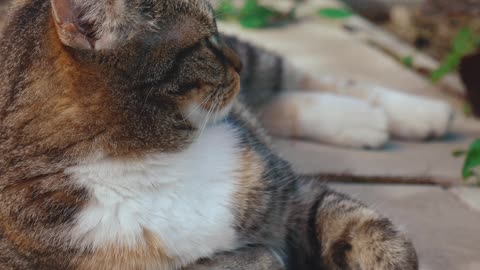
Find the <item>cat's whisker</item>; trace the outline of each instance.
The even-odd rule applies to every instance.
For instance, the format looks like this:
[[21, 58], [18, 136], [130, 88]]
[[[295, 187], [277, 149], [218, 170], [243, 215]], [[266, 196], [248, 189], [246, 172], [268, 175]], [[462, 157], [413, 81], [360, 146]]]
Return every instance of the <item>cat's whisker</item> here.
[[147, 103], [147, 101], [150, 95], [154, 88], [154, 86], [152, 86], [147, 93], [147, 94], [143, 103], [141, 113], [142, 115], [143, 113]]
[[[215, 110], [214, 108], [214, 112], [220, 104], [219, 103], [219, 98], [218, 95], [215, 99], [214, 106]], [[219, 115], [220, 114], [216, 113], [215, 112], [214, 117], [213, 123], [216, 123], [218, 119], [217, 119]]]
[[[208, 124], [210, 116], [211, 112], [212, 114], [213, 108], [215, 106], [211, 105], [206, 115], [199, 132], [197, 138], [201, 137], [201, 136], [206, 128]], [[210, 99], [210, 98], [214, 95], [210, 95], [209, 101]], [[212, 93], [214, 93], [213, 91]]]
[[222, 16], [227, 15], [235, 15], [239, 13], [237, 12], [221, 12], [223, 13], [218, 13], [214, 15], [214, 18], [217, 19]]
[[[207, 127], [210, 121], [213, 114], [214, 119], [214, 123], [216, 121], [216, 117], [217, 117], [216, 111], [218, 107], [219, 103], [218, 102], [219, 97], [220, 96], [216, 95], [208, 112], [205, 118], [205, 120], [203, 124], [203, 126], [199, 134], [200, 137]], [[216, 92], [217, 91], [213, 91], [211, 96], [213, 96]]]
[[200, 129], [199, 130], [197, 137], [197, 139], [200, 138], [204, 131], [207, 125], [208, 120], [209, 116], [211, 110], [210, 109], [207, 113], [203, 122]]
[[[217, 107], [217, 98], [219, 97], [215, 97], [212, 107], [212, 114], [209, 120], [210, 125], [211, 124], [215, 123], [217, 115], [217, 111], [216, 113]], [[210, 121], [211, 120], [213, 121]]]
[[198, 112], [202, 105], [203, 105], [213, 96], [214, 92], [212, 92], [203, 99], [202, 102], [195, 106], [191, 112], [186, 116], [182, 119], [185, 121], [189, 119], [192, 115]]

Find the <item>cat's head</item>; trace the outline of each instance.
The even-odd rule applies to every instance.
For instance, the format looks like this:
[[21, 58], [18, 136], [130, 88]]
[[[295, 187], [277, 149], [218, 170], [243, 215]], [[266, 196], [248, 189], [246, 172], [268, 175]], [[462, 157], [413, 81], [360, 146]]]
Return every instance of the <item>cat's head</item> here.
[[[95, 146], [113, 155], [122, 155], [132, 152], [165, 151], [175, 151], [188, 145], [205, 126], [221, 119], [227, 114], [239, 89], [239, 72], [242, 64], [236, 54], [223, 43], [219, 36], [213, 11], [207, 0], [35, 0], [45, 4], [49, 11], [46, 29], [46, 41], [37, 42], [45, 53], [41, 54], [41, 61], [28, 76], [35, 77], [35, 81], [27, 85], [21, 94], [30, 102], [28, 109], [39, 116], [27, 124], [36, 126], [36, 133], [46, 130], [56, 130], [60, 134], [58, 140], [78, 134], [79, 141], [98, 133]], [[76, 141], [72, 137], [70, 145]]]

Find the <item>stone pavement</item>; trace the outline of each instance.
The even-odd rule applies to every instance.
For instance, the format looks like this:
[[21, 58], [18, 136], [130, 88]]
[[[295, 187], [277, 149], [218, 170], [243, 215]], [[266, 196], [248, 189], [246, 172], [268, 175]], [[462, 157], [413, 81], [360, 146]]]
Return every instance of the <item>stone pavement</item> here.
[[[324, 173], [343, 174], [347, 173], [375, 177], [381, 181], [377, 184], [331, 184], [337, 189], [347, 193], [373, 206], [393, 219], [397, 224], [401, 224], [414, 241], [420, 256], [422, 270], [480, 270], [480, 189], [465, 185], [460, 175], [464, 159], [453, 157], [452, 152], [457, 150], [466, 149], [474, 139], [480, 138], [480, 122], [463, 116], [463, 101], [457, 96], [440, 91], [424, 78], [405, 68], [386, 54], [353, 36], [343, 28], [341, 22], [336, 22], [316, 17], [310, 17], [288, 27], [263, 30], [247, 30], [230, 23], [221, 23], [219, 29], [280, 53], [285, 56], [294, 64], [315, 74], [327, 74], [339, 76], [347, 76], [379, 83], [399, 90], [443, 99], [451, 103], [458, 110], [452, 133], [445, 139], [422, 143], [394, 141], [381, 150], [359, 150], [343, 148], [312, 142], [278, 138], [274, 140], [274, 147], [286, 159], [291, 161], [298, 172], [313, 174]], [[303, 12], [311, 13], [319, 6], [337, 5], [329, 0], [311, 0], [318, 4]], [[406, 185], [384, 184], [382, 176], [406, 181]], [[428, 180], [429, 185], [419, 185], [417, 180]]]

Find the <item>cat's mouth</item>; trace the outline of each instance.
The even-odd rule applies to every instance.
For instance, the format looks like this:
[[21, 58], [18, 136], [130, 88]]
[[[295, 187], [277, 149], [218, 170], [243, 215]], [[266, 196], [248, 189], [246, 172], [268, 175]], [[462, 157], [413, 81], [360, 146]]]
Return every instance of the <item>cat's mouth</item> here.
[[184, 118], [193, 124], [197, 128], [201, 129], [218, 122], [225, 118], [225, 117], [230, 112], [233, 103], [240, 89], [240, 79], [238, 73], [232, 71], [233, 78], [228, 82], [219, 86], [209, 93], [203, 98], [189, 104], [184, 108]]

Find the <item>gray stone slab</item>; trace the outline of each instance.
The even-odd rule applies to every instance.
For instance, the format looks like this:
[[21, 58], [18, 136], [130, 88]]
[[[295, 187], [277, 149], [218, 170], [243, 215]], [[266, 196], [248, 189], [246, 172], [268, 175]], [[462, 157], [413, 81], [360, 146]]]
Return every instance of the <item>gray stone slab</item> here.
[[474, 139], [480, 136], [480, 126], [476, 121], [458, 120], [449, 138], [427, 142], [407, 142], [393, 141], [383, 149], [373, 150], [343, 148], [314, 142], [280, 138], [274, 139], [274, 147], [283, 157], [291, 162], [297, 172], [309, 174], [329, 173], [334, 174], [350, 174], [377, 177], [390, 177], [413, 182], [426, 180], [447, 186], [464, 184], [461, 174], [464, 158], [453, 157], [452, 152], [459, 150], [466, 150]]
[[417, 249], [422, 270], [480, 270], [480, 214], [466, 207], [451, 193], [438, 187], [397, 185], [363, 185], [337, 184], [331, 186], [340, 191], [347, 193], [374, 207], [403, 227], [413, 241]]
[[329, 173], [336, 174], [349, 174], [378, 177], [390, 177], [412, 182], [426, 180], [444, 185], [452, 185], [463, 184], [461, 173], [464, 158], [453, 157], [452, 152], [461, 149], [467, 149], [474, 138], [462, 138], [424, 143], [401, 142], [395, 141], [390, 143], [385, 149], [377, 150], [347, 149], [313, 142], [284, 139], [274, 139], [274, 147], [280, 155], [291, 162], [297, 172], [309, 174]]
[[472, 209], [478, 211], [480, 214], [480, 188], [478, 187], [455, 187], [449, 190], [459, 199], [459, 200]]

